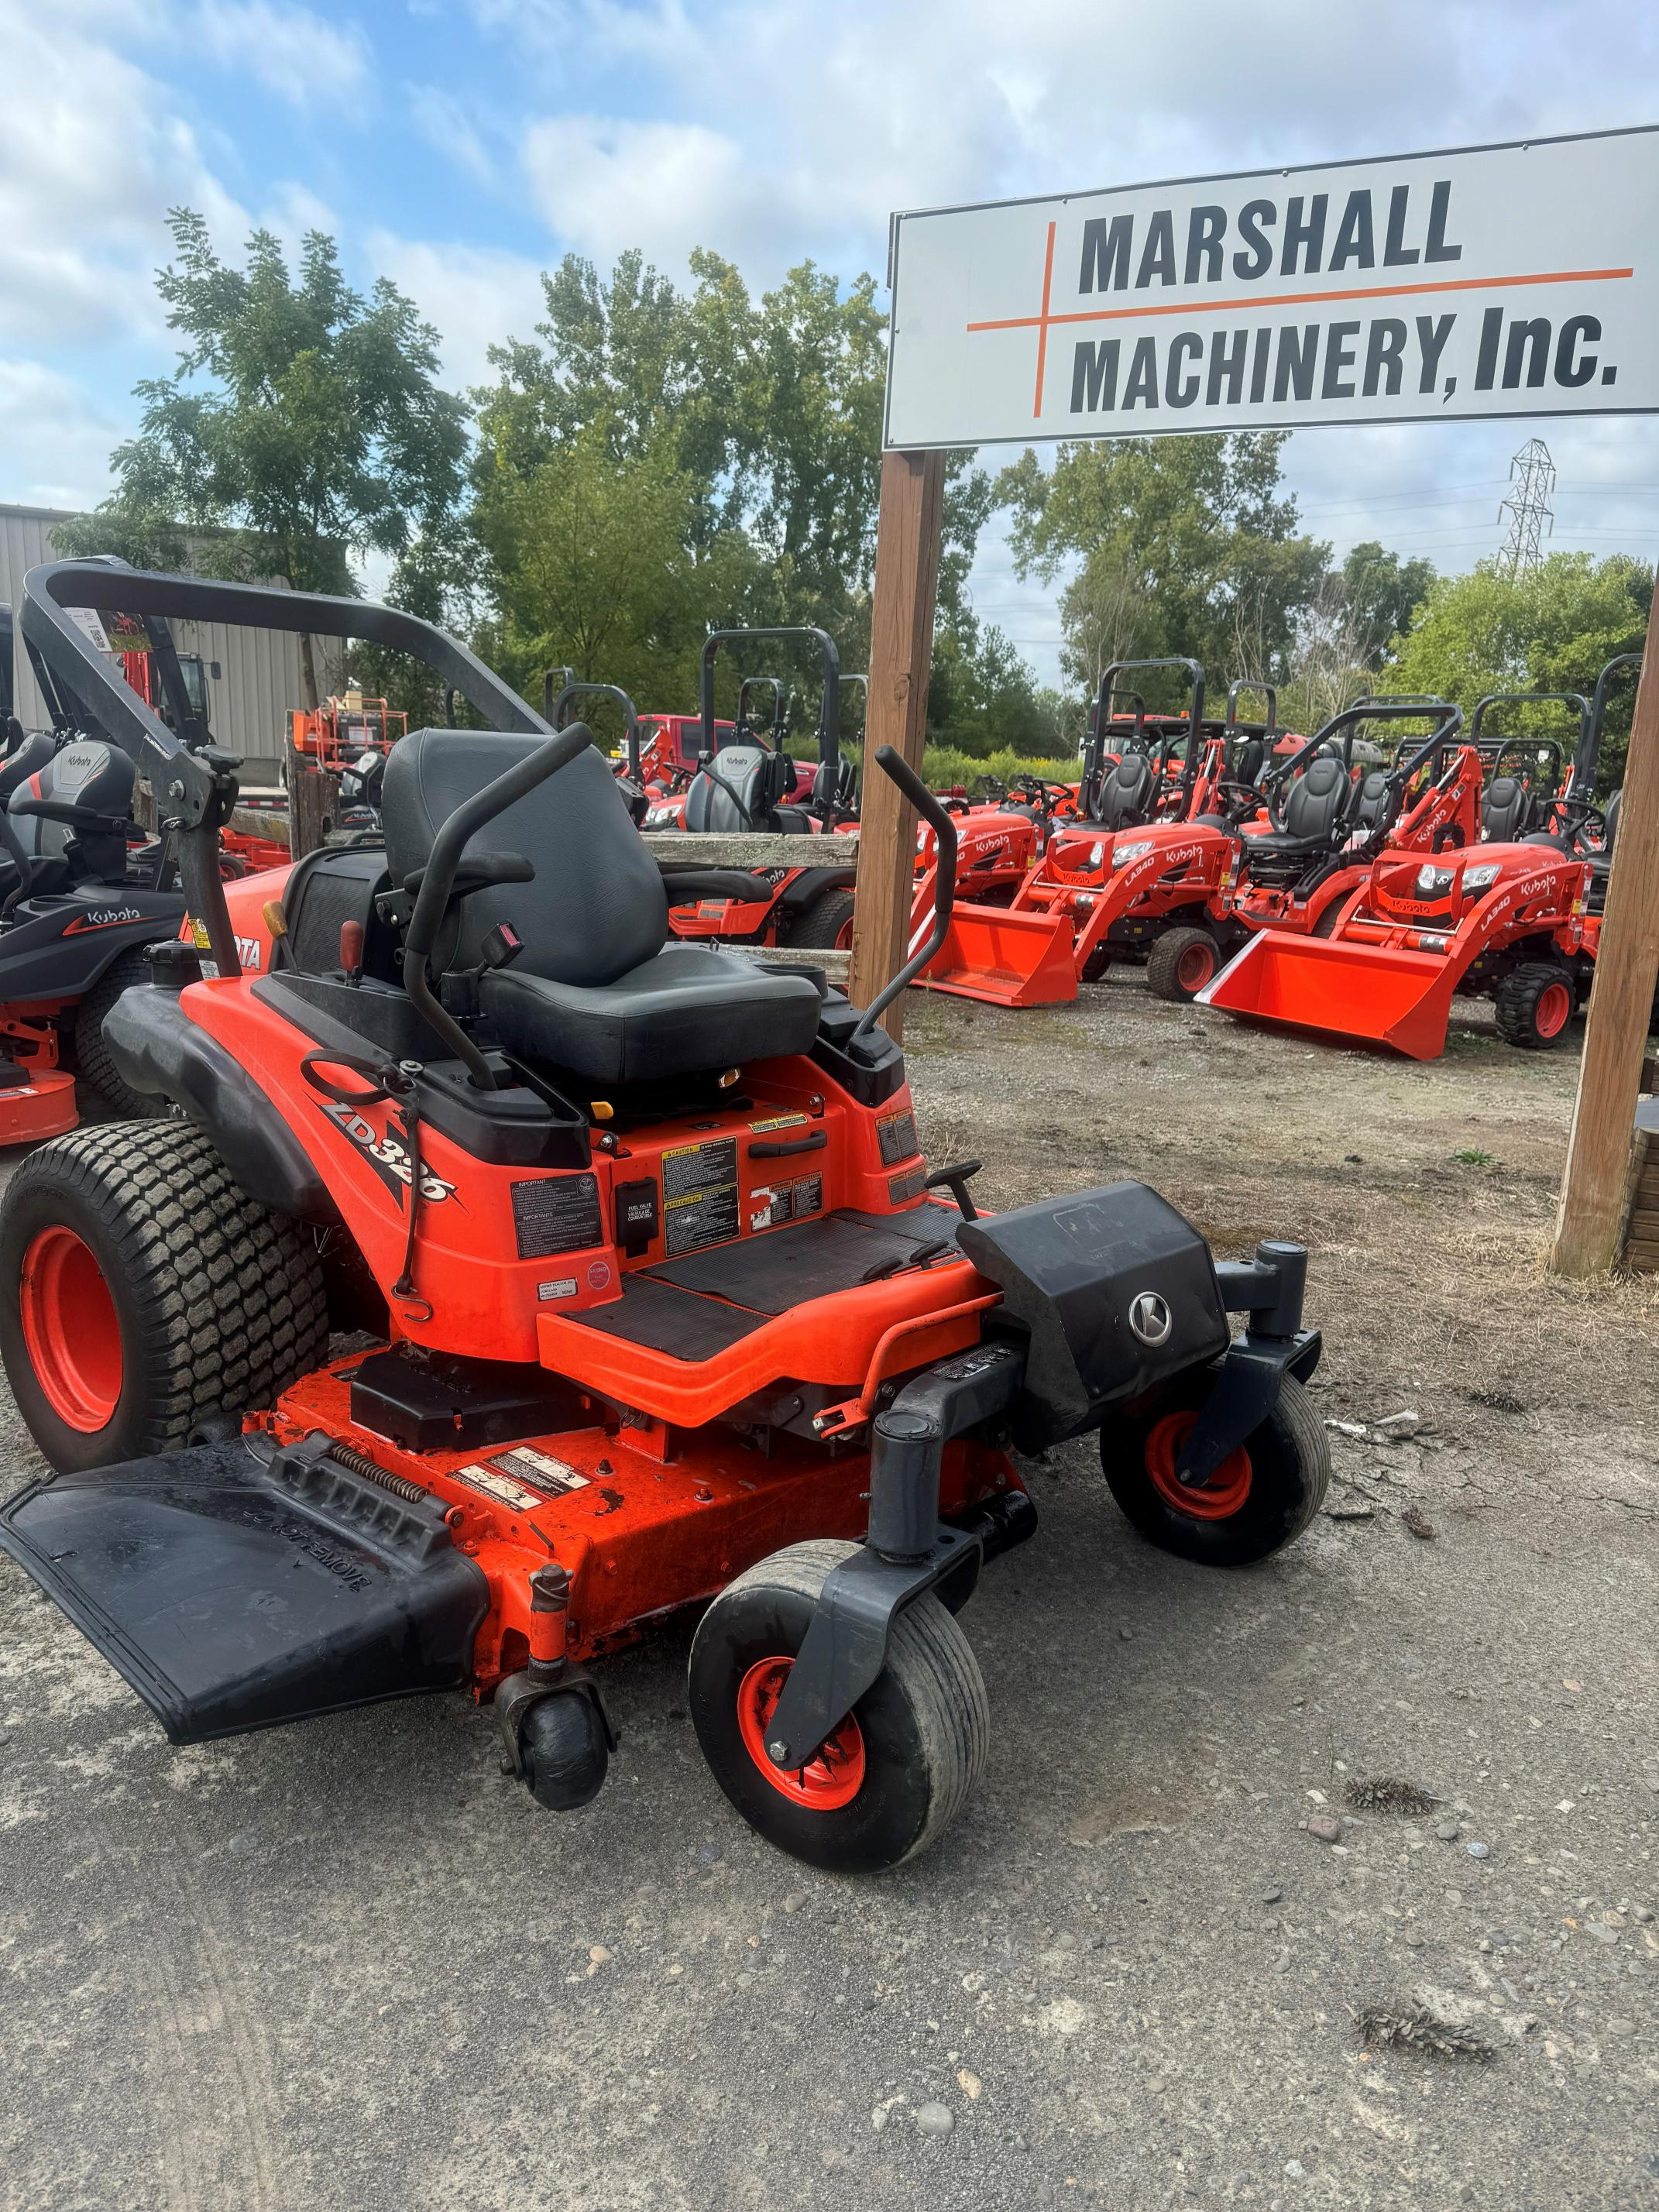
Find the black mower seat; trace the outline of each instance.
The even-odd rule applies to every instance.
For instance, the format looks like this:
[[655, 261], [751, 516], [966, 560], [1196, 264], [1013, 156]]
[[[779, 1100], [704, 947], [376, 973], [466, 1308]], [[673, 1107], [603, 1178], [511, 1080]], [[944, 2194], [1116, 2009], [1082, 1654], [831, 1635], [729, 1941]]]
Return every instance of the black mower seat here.
[[[820, 1000], [812, 977], [766, 971], [737, 953], [668, 941], [667, 903], [660, 872], [647, 844], [635, 829], [603, 757], [591, 750], [489, 823], [468, 843], [467, 853], [522, 854], [537, 870], [532, 882], [481, 890], [455, 906], [438, 943], [434, 966], [447, 971], [478, 966], [484, 939], [499, 922], [509, 922], [526, 948], [511, 967], [484, 971], [479, 1000], [504, 1048], [599, 1082], [650, 1080], [738, 1066], [749, 1060], [808, 1053], [817, 1034]], [[437, 830], [458, 806], [542, 742], [535, 736], [425, 730], [402, 739], [387, 759], [382, 805], [387, 863], [394, 884], [426, 865]]]
[[1157, 783], [1157, 770], [1151, 757], [1132, 750], [1104, 773], [1093, 817], [1104, 828], [1112, 830], [1139, 824], [1144, 818]]
[[1343, 763], [1334, 756], [1321, 753], [1292, 783], [1284, 802], [1280, 826], [1252, 836], [1251, 849], [1256, 853], [1294, 854], [1332, 848], [1345, 817], [1353, 787]]
[[1505, 775], [1494, 777], [1484, 796], [1481, 814], [1481, 842], [1488, 843], [1511, 843], [1520, 842], [1532, 823], [1532, 796], [1526, 784], [1518, 777]]

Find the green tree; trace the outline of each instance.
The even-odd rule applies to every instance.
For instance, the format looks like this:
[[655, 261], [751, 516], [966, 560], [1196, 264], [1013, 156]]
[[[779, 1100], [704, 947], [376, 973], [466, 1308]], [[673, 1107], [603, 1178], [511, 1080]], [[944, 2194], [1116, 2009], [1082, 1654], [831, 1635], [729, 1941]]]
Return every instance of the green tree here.
[[[1553, 554], [1531, 573], [1511, 578], [1485, 562], [1468, 574], [1434, 581], [1410, 631], [1392, 641], [1382, 687], [1398, 692], [1436, 692], [1472, 711], [1478, 699], [1489, 693], [1532, 690], [1592, 693], [1601, 668], [1615, 655], [1641, 650], [1655, 582], [1652, 569], [1626, 554], [1599, 560], [1586, 552]], [[1599, 779], [1603, 792], [1613, 789], [1622, 777], [1633, 691], [1629, 685], [1615, 690], [1609, 701]], [[1510, 711], [1501, 727], [1518, 730], [1529, 725], [1561, 736], [1561, 715]]]
[[1012, 509], [1011, 541], [1018, 573], [1049, 582], [1072, 570], [1061, 599], [1064, 672], [1073, 683], [1091, 690], [1112, 659], [1186, 654], [1202, 659], [1215, 683], [1228, 675], [1275, 676], [1285, 668], [1301, 619], [1317, 593], [1330, 549], [1296, 532], [1296, 504], [1279, 490], [1284, 432], [1104, 441], [1062, 446], [1050, 469], [1030, 449], [996, 479], [996, 497]]
[[1410, 631], [1416, 610], [1424, 603], [1437, 577], [1433, 562], [1421, 556], [1405, 559], [1375, 541], [1364, 541], [1351, 549], [1340, 568], [1343, 599], [1361, 659], [1373, 671], [1380, 670], [1396, 642]]
[[941, 623], [935, 635], [927, 714], [927, 741], [981, 759], [1005, 750], [1029, 758], [1049, 758], [1063, 751], [1057, 695], [1038, 691], [1029, 665], [1003, 632], [994, 626], [981, 629], [969, 620]]
[[[175, 374], [140, 383], [141, 429], [112, 457], [118, 488], [109, 501], [58, 533], [65, 552], [117, 551], [144, 566], [194, 567], [208, 573], [277, 580], [300, 590], [351, 594], [358, 588], [350, 562], [373, 551], [395, 558], [398, 588], [412, 599], [431, 599], [442, 586], [467, 440], [465, 403], [438, 388], [438, 334], [393, 283], [378, 278], [366, 298], [344, 283], [334, 240], [317, 231], [303, 239], [296, 278], [270, 232], [253, 232], [242, 268], [220, 259], [200, 214], [177, 209], [169, 216], [177, 258], [155, 280], [172, 327], [185, 337]], [[308, 706], [318, 702], [309, 639], [303, 641]]]

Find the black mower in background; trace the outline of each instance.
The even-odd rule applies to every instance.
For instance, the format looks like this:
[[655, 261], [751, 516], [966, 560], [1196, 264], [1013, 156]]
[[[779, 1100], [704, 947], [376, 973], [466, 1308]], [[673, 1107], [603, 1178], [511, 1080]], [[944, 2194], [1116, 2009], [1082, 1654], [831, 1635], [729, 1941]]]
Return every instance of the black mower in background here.
[[[132, 817], [137, 773], [130, 754], [100, 735], [100, 725], [33, 651], [36, 676], [55, 726], [47, 732], [24, 733], [14, 715], [11, 609], [0, 607], [6, 650], [0, 660], [0, 723], [9, 747], [0, 774], [0, 1147], [48, 1139], [77, 1125], [76, 1075], [58, 1064], [64, 1045], [71, 1047], [78, 1075], [121, 1115], [143, 1117], [159, 1110], [156, 1100], [126, 1085], [103, 1046], [103, 1018], [123, 989], [148, 977], [144, 947], [178, 934], [185, 908], [169, 840], [146, 838]], [[182, 678], [165, 623], [150, 625], [151, 647], [163, 681], [184, 700]]]
[[[1095, 1435], [1107, 1486], [1146, 1540], [1200, 1565], [1244, 1567], [1294, 1540], [1317, 1512], [1328, 1476], [1325, 1431], [1302, 1392], [1321, 1346], [1302, 1319], [1306, 1251], [1279, 1241], [1218, 1264], [1195, 1228], [1147, 1186], [1126, 1180], [991, 1215], [973, 1201], [977, 1160], [928, 1167], [902, 1054], [879, 1016], [938, 951], [954, 898], [957, 835], [951, 816], [891, 748], [875, 757], [939, 841], [932, 935], [863, 1011], [810, 969], [672, 939], [661, 873], [584, 725], [556, 732], [459, 645], [409, 615], [357, 601], [59, 563], [25, 580], [25, 632], [163, 793], [199, 938], [155, 948], [151, 981], [124, 994], [107, 1032], [126, 1080], [178, 1109], [174, 1119], [79, 1130], [35, 1150], [0, 1199], [0, 1352], [21, 1414], [53, 1468], [0, 1506], [0, 1541], [182, 1741], [227, 1735], [429, 1689], [465, 1689], [491, 1714], [505, 1771], [555, 1809], [595, 1797], [617, 1739], [592, 1665], [679, 1607], [699, 1606], [687, 1705], [711, 1773], [740, 1816], [785, 1852], [842, 1872], [881, 1871], [927, 1847], [961, 1811], [987, 1757], [989, 1699], [959, 1619], [985, 1566], [1036, 1528], [1013, 1452]], [[235, 793], [234, 762], [181, 744], [132, 693], [116, 698], [71, 610], [112, 602], [115, 611], [365, 638], [417, 656], [465, 694], [484, 728], [416, 731], [392, 749], [381, 793], [384, 841], [311, 854], [286, 878], [281, 968], [246, 965], [216, 856]], [[328, 1357], [336, 1289], [353, 1275], [374, 1343]], [[1053, 1634], [1034, 1592], [1022, 1661], [1000, 1692], [1016, 1710]], [[1121, 1697], [1101, 1634], [1091, 1694]], [[1104, 1544], [1132, 1542], [1102, 1494]]]

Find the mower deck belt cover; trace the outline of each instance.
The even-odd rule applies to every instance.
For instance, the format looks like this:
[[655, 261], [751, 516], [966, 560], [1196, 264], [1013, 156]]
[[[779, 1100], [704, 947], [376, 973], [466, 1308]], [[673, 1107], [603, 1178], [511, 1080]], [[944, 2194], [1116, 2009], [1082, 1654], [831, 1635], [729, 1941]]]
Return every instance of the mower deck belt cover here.
[[1028, 1450], [1099, 1425], [1107, 1405], [1141, 1395], [1166, 1379], [1222, 1355], [1231, 1335], [1207, 1244], [1180, 1212], [1146, 1186], [1126, 1181], [959, 1225], [956, 1240], [978, 1271], [1002, 1290], [1006, 1312], [1031, 1334], [1024, 1391], [1015, 1410], [1016, 1442]]
[[240, 1439], [29, 1485], [0, 1509], [0, 1548], [9, 1552], [155, 1711], [174, 1744], [192, 1743], [420, 1692], [459, 1687], [469, 1680], [473, 1639], [488, 1607], [489, 1587], [482, 1570], [455, 1548], [436, 1499], [405, 1500], [324, 1456], [319, 1440], [275, 1451], [264, 1464]]

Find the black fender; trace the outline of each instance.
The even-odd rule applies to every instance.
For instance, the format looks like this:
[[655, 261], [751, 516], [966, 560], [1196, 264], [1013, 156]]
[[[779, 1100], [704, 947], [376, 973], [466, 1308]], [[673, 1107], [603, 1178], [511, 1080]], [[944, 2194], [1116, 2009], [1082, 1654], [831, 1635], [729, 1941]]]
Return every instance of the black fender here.
[[856, 862], [839, 866], [817, 866], [803, 868], [785, 885], [777, 902], [779, 911], [791, 914], [803, 910], [816, 902], [821, 894], [831, 889], [854, 889], [856, 879]]
[[103, 1040], [123, 1079], [137, 1091], [167, 1098], [209, 1135], [247, 1196], [274, 1212], [313, 1222], [334, 1222], [340, 1218], [315, 1167], [286, 1125], [275, 1104], [220, 1043], [190, 1019], [177, 992], [154, 983], [124, 992], [104, 1021]]

